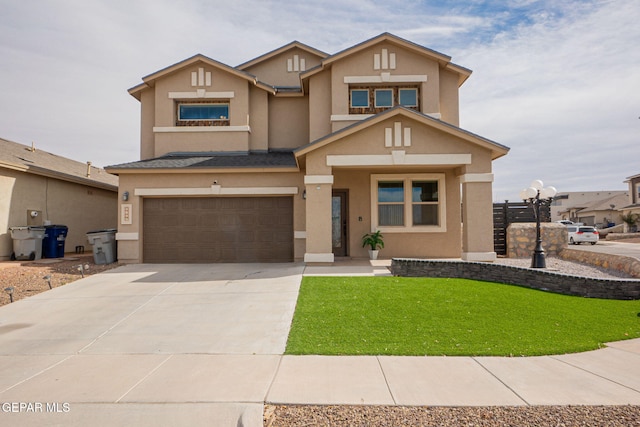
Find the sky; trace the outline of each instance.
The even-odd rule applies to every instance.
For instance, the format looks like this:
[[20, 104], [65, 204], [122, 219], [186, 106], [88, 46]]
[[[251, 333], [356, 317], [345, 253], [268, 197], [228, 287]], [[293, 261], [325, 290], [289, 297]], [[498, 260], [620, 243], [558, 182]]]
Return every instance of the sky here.
[[308, 1], [269, 0], [0, 0], [0, 137], [80, 161], [102, 167], [139, 160], [140, 104], [126, 90], [141, 83], [142, 77], [199, 53], [234, 67], [295, 40], [333, 54], [386, 31], [452, 57], [452, 61], [474, 72], [460, 89], [460, 127], [511, 148], [510, 153], [494, 162], [494, 201], [517, 200], [520, 190], [537, 178], [563, 192], [578, 191], [628, 190], [624, 178], [640, 173], [640, 0], [338, 0]]

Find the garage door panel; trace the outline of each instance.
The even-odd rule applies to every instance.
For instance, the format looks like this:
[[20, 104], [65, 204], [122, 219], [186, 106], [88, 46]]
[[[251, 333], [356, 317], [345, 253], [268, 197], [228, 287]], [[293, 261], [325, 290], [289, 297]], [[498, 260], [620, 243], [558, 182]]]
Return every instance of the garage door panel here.
[[216, 198], [187, 198], [143, 199], [143, 258], [145, 262], [286, 262], [293, 260], [293, 199], [289, 197], [245, 197], [231, 198], [220, 197]]

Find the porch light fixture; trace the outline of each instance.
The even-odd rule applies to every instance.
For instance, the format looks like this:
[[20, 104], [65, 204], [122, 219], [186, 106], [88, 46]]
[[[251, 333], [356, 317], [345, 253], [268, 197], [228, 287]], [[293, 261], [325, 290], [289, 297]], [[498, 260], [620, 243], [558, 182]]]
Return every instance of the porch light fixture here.
[[8, 294], [10, 298], [10, 302], [12, 303], [14, 302], [13, 298], [14, 288], [12, 287], [8, 287], [4, 289]]
[[545, 254], [542, 245], [540, 219], [540, 206], [550, 206], [550, 205], [558, 191], [552, 186], [544, 187], [542, 180], [534, 180], [529, 187], [524, 189], [519, 193], [522, 200], [532, 206], [536, 219], [536, 244], [532, 258], [531, 268], [546, 268]]
[[302, 197], [305, 201], [306, 199], [306, 195], [307, 197], [306, 190], [307, 189], [303, 190], [302, 195]]
[[122, 194], [122, 200], [124, 201], [128, 201], [129, 199], [129, 193], [130, 192], [126, 191]]
[[51, 279], [51, 275], [47, 275], [43, 277], [43, 280], [46, 280], [48, 284], [50, 290], [51, 288], [52, 290]]

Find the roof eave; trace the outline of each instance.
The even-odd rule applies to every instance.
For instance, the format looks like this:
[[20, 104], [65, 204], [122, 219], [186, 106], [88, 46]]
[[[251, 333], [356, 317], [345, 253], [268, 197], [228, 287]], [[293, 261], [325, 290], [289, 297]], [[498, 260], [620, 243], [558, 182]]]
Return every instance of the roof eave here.
[[496, 142], [472, 133], [440, 120], [430, 117], [422, 113], [403, 107], [395, 107], [366, 119], [362, 120], [347, 127], [330, 134], [297, 149], [293, 152], [296, 159], [309, 153], [334, 141], [357, 132], [367, 127], [374, 125], [395, 115], [401, 114], [413, 119], [417, 119], [435, 128], [470, 142], [484, 147], [491, 151], [493, 161], [508, 154], [510, 148]]

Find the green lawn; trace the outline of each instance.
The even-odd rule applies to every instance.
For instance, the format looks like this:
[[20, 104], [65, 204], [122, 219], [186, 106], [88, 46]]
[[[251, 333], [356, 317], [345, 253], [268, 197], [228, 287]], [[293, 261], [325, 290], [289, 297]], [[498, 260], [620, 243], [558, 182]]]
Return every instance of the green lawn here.
[[606, 342], [640, 337], [640, 301], [618, 301], [565, 296], [514, 286], [460, 279], [377, 277], [304, 277], [285, 354], [352, 355], [480, 355], [523, 356], [570, 353], [600, 348]]

